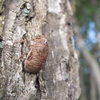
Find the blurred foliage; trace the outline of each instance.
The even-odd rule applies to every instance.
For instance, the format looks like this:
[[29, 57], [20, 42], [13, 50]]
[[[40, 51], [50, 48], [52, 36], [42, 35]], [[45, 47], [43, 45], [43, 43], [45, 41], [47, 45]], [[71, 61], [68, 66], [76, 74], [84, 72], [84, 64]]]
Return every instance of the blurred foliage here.
[[86, 23], [87, 18], [92, 19], [90, 20], [95, 20], [95, 17], [98, 15], [100, 19], [100, 0], [87, 0], [89, 1], [85, 0], [76, 0], [76, 6], [75, 4], [76, 10], [75, 15], [78, 20], [78, 22], [81, 26], [85, 21]]
[[[100, 0], [69, 0], [73, 3], [72, 4], [75, 4], [74, 12], [74, 16], [77, 21], [78, 24], [80, 28], [80, 32], [81, 34], [84, 39], [84, 41], [88, 51], [91, 52], [91, 53], [95, 59], [96, 59], [99, 64], [100, 62], [100, 49], [99, 45], [100, 41], [98, 41], [98, 34], [100, 34]], [[80, 96], [79, 100], [94, 100], [91, 97], [91, 87], [92, 89], [91, 84], [90, 77], [92, 77], [91, 74], [91, 70], [89, 66], [81, 53], [80, 54], [80, 58], [79, 56], [80, 64], [80, 73], [82, 77], [81, 78], [81, 88], [83, 89], [82, 92], [81, 96]], [[77, 50], [78, 48], [79, 50], [79, 48], [77, 40], [78, 39], [76, 35], [74, 38], [75, 40]], [[96, 97], [95, 100], [99, 100], [98, 95], [98, 93], [96, 93]], [[73, 5], [72, 6], [73, 9]], [[97, 92], [97, 89], [96, 90]]]
[[94, 54], [94, 56], [98, 61], [99, 63], [99, 57], [96, 56], [100, 55], [100, 50], [99, 50], [100, 48], [98, 46], [98, 36], [96, 35], [100, 34], [100, 0], [87, 0], [89, 1], [85, 0], [76, 0], [76, 3], [75, 8], [76, 6], [75, 14], [74, 14], [78, 24], [79, 25], [81, 34], [84, 39], [85, 44], [88, 50], [93, 54]]

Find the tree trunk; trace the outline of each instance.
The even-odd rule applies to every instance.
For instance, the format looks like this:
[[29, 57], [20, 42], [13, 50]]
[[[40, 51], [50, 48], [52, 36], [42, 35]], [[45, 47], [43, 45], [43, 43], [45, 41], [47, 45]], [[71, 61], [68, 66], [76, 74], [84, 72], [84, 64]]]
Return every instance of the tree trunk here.
[[[4, 3], [5, 10], [4, 8], [3, 15], [5, 16], [5, 20], [3, 34], [3, 44], [2, 59], [0, 71], [0, 100], [74, 100], [78, 99], [79, 95], [80, 95], [79, 78], [79, 71], [78, 73], [79, 65], [78, 58], [76, 53], [74, 49], [73, 34], [72, 32], [71, 21], [72, 12], [70, 4], [68, 0], [14, 0], [6, 0]], [[42, 34], [46, 36], [48, 40], [49, 49], [49, 53], [48, 58], [45, 65], [45, 68], [40, 71], [36, 74], [32, 74], [24, 71], [24, 61], [26, 57], [23, 58], [18, 61], [16, 61], [17, 58], [26, 51], [28, 50], [28, 49], [25, 43], [13, 44], [14, 42], [19, 41], [20, 41], [27, 38], [27, 39], [32, 40], [37, 34]]]
[[91, 85], [90, 83], [91, 87], [90, 95], [91, 99], [92, 100], [96, 100], [97, 98], [97, 86], [95, 80], [93, 76], [93, 73], [91, 73], [90, 81]]

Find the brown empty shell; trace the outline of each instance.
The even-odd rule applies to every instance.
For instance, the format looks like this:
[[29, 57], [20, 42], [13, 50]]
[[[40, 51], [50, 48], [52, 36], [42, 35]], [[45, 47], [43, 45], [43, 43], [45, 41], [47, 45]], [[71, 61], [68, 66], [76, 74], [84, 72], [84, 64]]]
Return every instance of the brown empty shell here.
[[33, 73], [37, 72], [43, 68], [44, 68], [44, 65], [46, 61], [48, 54], [48, 46], [46, 37], [43, 35], [38, 35], [34, 40], [34, 44], [32, 45], [30, 45], [30, 50], [25, 61], [24, 66], [25, 70], [28, 72]]

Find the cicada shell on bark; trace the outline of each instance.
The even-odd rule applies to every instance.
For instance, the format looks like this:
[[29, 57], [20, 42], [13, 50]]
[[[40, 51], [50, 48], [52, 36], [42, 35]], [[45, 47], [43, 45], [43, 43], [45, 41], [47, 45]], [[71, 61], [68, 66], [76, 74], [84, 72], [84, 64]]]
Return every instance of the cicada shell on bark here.
[[[48, 47], [47, 38], [43, 35], [39, 35], [35, 37], [37, 38], [34, 39], [34, 44], [32, 45], [30, 45], [30, 41], [26, 39], [26, 40], [21, 41], [21, 42], [26, 41], [29, 48], [30, 49], [28, 53], [27, 52], [27, 56], [26, 59], [24, 63], [24, 67], [25, 71], [32, 73], [35, 73], [39, 71], [44, 68], [45, 63], [48, 55]], [[14, 43], [18, 43], [20, 42], [16, 42]]]
[[33, 72], [37, 72], [43, 68], [44, 68], [44, 65], [46, 61], [48, 54], [48, 46], [46, 37], [42, 35], [38, 35], [34, 40], [34, 44], [30, 46], [30, 50], [28, 54], [24, 64], [25, 64], [24, 69], [25, 67], [25, 70], [32, 73]]

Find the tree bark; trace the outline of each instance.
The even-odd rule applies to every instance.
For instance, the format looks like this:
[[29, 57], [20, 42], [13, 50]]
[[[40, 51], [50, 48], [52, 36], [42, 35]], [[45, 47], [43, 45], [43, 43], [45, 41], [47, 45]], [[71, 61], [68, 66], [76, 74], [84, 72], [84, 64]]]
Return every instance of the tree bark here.
[[[72, 32], [71, 21], [72, 12], [70, 4], [68, 0], [15, 0], [5, 0], [4, 5], [5, 9], [3, 13], [5, 17], [5, 20], [3, 34], [3, 46], [1, 67], [0, 74], [0, 99], [3, 100], [76, 100], [80, 96], [79, 77], [79, 71], [78, 73], [79, 66], [78, 57], [74, 49], [73, 34]], [[32, 74], [24, 71], [24, 61], [26, 57], [23, 58], [18, 61], [16, 61], [17, 58], [26, 51], [28, 51], [28, 49], [25, 43], [13, 45], [14, 42], [19, 41], [20, 41], [27, 38], [30, 40], [39, 34], [42, 34], [46, 36], [48, 40], [49, 48], [49, 53], [48, 58], [46, 62], [45, 68], [40, 71], [36, 74]]]

